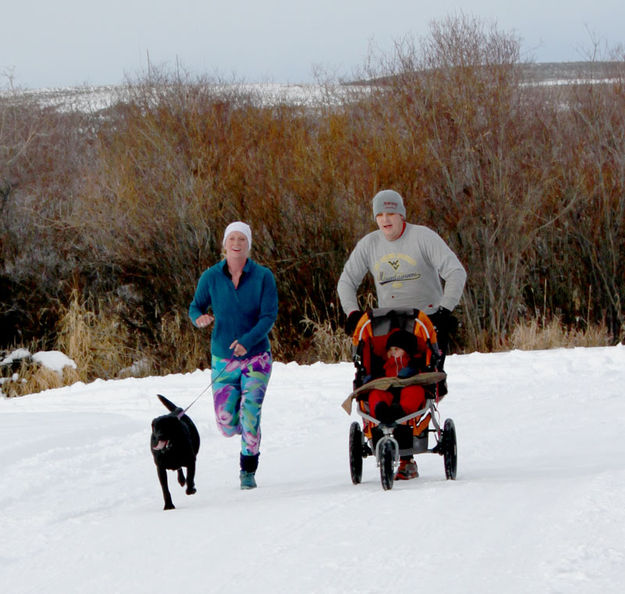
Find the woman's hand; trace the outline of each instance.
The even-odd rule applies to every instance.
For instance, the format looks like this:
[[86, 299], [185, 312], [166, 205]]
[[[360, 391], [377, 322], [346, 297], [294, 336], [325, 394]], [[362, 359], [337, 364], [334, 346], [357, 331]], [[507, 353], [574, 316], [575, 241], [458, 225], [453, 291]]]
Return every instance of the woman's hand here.
[[229, 349], [233, 349], [233, 355], [238, 357], [243, 356], [247, 353], [247, 349], [241, 344], [236, 340], [230, 345]]
[[209, 314], [204, 314], [195, 319], [196, 326], [200, 328], [204, 328], [210, 325], [214, 320], [214, 316], [213, 316]]

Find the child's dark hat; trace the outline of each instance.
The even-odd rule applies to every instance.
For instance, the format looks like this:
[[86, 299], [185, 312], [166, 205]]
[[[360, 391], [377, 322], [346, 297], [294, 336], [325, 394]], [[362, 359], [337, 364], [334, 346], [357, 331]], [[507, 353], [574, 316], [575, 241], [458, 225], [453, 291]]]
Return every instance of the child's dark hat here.
[[414, 356], [418, 350], [418, 341], [415, 335], [405, 330], [397, 330], [391, 334], [387, 340], [386, 346], [386, 350], [389, 350], [393, 346], [401, 348], [410, 356]]

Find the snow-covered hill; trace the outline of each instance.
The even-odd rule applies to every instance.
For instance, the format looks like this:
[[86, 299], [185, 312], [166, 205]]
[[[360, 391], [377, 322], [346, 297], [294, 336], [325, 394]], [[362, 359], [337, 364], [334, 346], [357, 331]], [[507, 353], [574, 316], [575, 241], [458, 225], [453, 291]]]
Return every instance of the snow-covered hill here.
[[[127, 101], [129, 89], [127, 85], [110, 85], [108, 86], [86, 86], [63, 88], [21, 89], [4, 89], [0, 86], [0, 100], [22, 103], [33, 102], [41, 106], [55, 108], [59, 110], [80, 111], [95, 113], [108, 109], [117, 103]], [[360, 81], [355, 83], [295, 84], [268, 82], [264, 83], [215, 83], [215, 91], [230, 93], [235, 92], [250, 95], [260, 104], [287, 103], [307, 105], [317, 105], [321, 102], [335, 101], [350, 94], [356, 88], [362, 91], [368, 84]], [[623, 77], [623, 64], [619, 62], [595, 62], [528, 63], [521, 66], [523, 79], [526, 84], [544, 86], [592, 83], [611, 83]]]
[[458, 433], [459, 461], [457, 481], [445, 481], [442, 457], [435, 455], [418, 456], [421, 477], [382, 491], [374, 459], [365, 459], [363, 484], [351, 485], [346, 453], [350, 418], [339, 405], [351, 390], [352, 364], [276, 364], [263, 412], [263, 443], [256, 491], [238, 490], [238, 440], [221, 438], [215, 427], [210, 394], [202, 397], [189, 411], [201, 434], [196, 496], [188, 497], [169, 475], [176, 510], [162, 512], [162, 500], [148, 443], [151, 419], [166, 412], [155, 396], [159, 391], [184, 406], [210, 384], [209, 372], [148, 378], [93, 382], [0, 402], [0, 584], [6, 594], [42, 593], [253, 592], [334, 593], [414, 592], [477, 593], [608, 593], [621, 591], [625, 571], [625, 347], [459, 355], [448, 357], [449, 395], [440, 405], [441, 416], [454, 418]]

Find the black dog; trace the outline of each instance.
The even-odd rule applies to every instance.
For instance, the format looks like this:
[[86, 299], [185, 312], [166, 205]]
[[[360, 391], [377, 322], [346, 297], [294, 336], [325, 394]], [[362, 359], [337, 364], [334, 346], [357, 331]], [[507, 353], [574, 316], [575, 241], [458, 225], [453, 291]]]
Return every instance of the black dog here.
[[[196, 492], [194, 481], [196, 460], [200, 444], [200, 438], [196, 427], [191, 419], [178, 407], [159, 393], [158, 398], [171, 413], [156, 418], [152, 421], [151, 448], [163, 494], [165, 504], [164, 510], [175, 509], [168, 487], [167, 470], [177, 470], [179, 484], [183, 487], [186, 483], [186, 493], [190, 495]], [[187, 475], [186, 480], [182, 467], [187, 467]]]

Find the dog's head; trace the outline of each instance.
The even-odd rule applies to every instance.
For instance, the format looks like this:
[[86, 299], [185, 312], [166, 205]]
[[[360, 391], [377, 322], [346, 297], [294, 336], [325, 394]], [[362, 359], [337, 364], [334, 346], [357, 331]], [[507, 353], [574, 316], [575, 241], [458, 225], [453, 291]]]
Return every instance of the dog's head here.
[[176, 437], [180, 434], [181, 428], [181, 421], [175, 415], [170, 414], [155, 418], [152, 422], [152, 427], [151, 446], [153, 451], [159, 451], [167, 449], [171, 447], [175, 441]]

